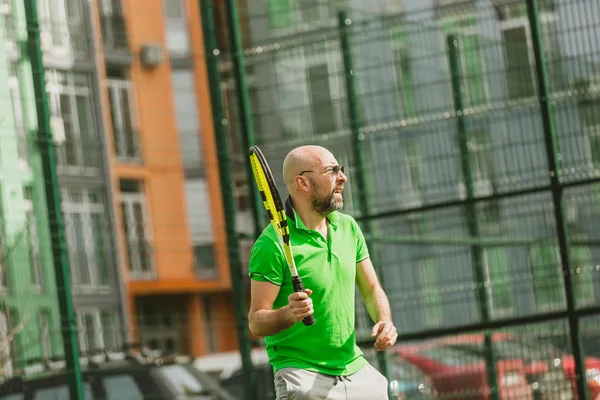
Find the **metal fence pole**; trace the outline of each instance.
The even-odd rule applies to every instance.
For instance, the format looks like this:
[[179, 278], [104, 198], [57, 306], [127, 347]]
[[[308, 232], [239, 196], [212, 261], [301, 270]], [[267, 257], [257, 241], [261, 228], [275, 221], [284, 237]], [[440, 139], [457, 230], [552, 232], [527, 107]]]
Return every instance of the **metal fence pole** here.
[[576, 309], [575, 298], [575, 289], [572, 277], [569, 256], [568, 230], [565, 223], [562, 197], [564, 189], [561, 182], [561, 172], [560, 157], [552, 104], [549, 96], [551, 95], [548, 77], [548, 73], [542, 39], [542, 28], [540, 23], [539, 14], [538, 0], [526, 0], [528, 16], [532, 40], [533, 50], [535, 59], [538, 94], [543, 127], [546, 151], [548, 162], [550, 183], [553, 200], [557, 234], [558, 238], [567, 305], [569, 330], [571, 345], [575, 362], [575, 368], [577, 391], [579, 399], [587, 400], [589, 396], [586, 380], [584, 357], [580, 340], [578, 317], [573, 313]]
[[263, 206], [255, 185], [253, 183], [253, 174], [249, 158], [246, 151], [255, 144], [253, 124], [244, 57], [244, 52], [237, 5], [237, 0], [225, 0], [229, 38], [231, 59], [233, 66], [235, 81], [236, 97], [238, 108], [238, 121], [240, 125], [240, 130], [243, 148], [246, 149], [242, 152], [246, 168], [248, 187], [250, 198], [252, 215], [254, 226], [254, 238], [258, 238], [266, 224], [260, 223], [264, 215]]
[[[457, 129], [461, 160], [461, 166], [466, 189], [467, 201], [465, 205], [465, 214], [470, 236], [476, 238], [480, 236], [480, 231], [476, 209], [473, 201], [475, 197], [473, 177], [470, 165], [466, 119], [463, 112], [464, 108], [464, 87], [462, 83], [462, 77], [459, 50], [459, 42], [456, 35], [447, 35], [447, 44], [454, 105], [457, 119]], [[471, 255], [473, 266], [473, 271], [477, 286], [477, 299], [480, 317], [484, 323], [490, 320], [489, 304], [485, 286], [486, 276], [484, 268], [485, 263], [483, 250], [481, 245], [472, 245], [471, 250]], [[498, 388], [496, 365], [491, 334], [487, 331], [484, 335], [484, 350], [487, 367], [487, 378], [492, 400], [500, 400]]]
[[[352, 21], [344, 10], [338, 13], [338, 24], [339, 28], [344, 70], [350, 128], [352, 135], [352, 142], [353, 156], [356, 167], [356, 186], [358, 189], [358, 197], [359, 207], [361, 215], [368, 215], [370, 209], [368, 191], [369, 186], [365, 168], [366, 164], [365, 157], [365, 137], [361, 130], [362, 122], [355, 79], [356, 73], [353, 62], [352, 49], [350, 34], [350, 28]], [[389, 355], [387, 351], [377, 353], [379, 365], [381, 373], [389, 379]], [[372, 225], [371, 221], [367, 219], [362, 223], [365, 236], [370, 237], [372, 230]], [[378, 263], [374, 263], [380, 280], [383, 282], [382, 271]], [[372, 243], [368, 243], [370, 249]]]
[[76, 322], [71, 291], [70, 272], [65, 235], [65, 229], [61, 205], [60, 191], [56, 168], [55, 151], [50, 124], [50, 112], [46, 90], [45, 73], [40, 37], [40, 26], [37, 13], [37, 0], [26, 0], [25, 6], [27, 25], [27, 54], [31, 64], [35, 97], [38, 128], [37, 137], [42, 162], [47, 211], [50, 224], [50, 233], [57, 290], [57, 297], [61, 319], [62, 333], [70, 396], [71, 400], [83, 400], [83, 384], [79, 359], [78, 340], [76, 330]]
[[230, 164], [230, 159], [227, 127], [228, 123], [223, 104], [220, 84], [219, 57], [220, 53], [217, 43], [212, 0], [200, 0], [200, 6], [204, 40], [204, 45], [207, 68], [215, 138], [216, 142], [220, 181], [224, 213], [228, 254], [237, 327], [238, 344], [241, 356], [243, 375], [243, 382], [247, 400], [257, 400], [255, 371], [252, 364], [250, 340], [247, 316], [246, 297], [242, 274], [242, 265], [236, 227], [236, 210], [233, 191], [234, 186]]

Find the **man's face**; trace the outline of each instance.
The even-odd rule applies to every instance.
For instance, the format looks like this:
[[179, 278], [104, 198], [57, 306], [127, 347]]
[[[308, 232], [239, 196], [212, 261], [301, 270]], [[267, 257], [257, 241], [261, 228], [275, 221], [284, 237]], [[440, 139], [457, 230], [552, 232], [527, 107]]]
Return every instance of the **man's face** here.
[[325, 216], [334, 211], [342, 209], [343, 205], [343, 199], [342, 192], [344, 184], [348, 179], [335, 159], [333, 159], [320, 165], [315, 166], [310, 173], [307, 173], [311, 188], [310, 194], [311, 206], [315, 213]]

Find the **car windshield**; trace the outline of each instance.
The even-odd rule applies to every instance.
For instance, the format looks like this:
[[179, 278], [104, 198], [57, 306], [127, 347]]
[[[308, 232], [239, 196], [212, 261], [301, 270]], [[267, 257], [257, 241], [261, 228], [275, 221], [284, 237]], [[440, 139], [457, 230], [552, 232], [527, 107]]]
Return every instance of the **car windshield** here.
[[187, 368], [182, 365], [177, 364], [175, 365], [168, 365], [157, 368], [156, 372], [168, 381], [173, 387], [179, 395], [195, 395], [203, 393], [204, 388], [202, 384]]

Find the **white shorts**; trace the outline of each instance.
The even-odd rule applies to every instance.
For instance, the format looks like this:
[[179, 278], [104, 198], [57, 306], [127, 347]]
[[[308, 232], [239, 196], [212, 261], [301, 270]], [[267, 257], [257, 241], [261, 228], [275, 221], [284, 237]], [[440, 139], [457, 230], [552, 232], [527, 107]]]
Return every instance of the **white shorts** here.
[[354, 374], [346, 376], [333, 376], [312, 372], [297, 368], [284, 368], [276, 372], [274, 382], [277, 400], [388, 400], [388, 381], [377, 369], [369, 363]]

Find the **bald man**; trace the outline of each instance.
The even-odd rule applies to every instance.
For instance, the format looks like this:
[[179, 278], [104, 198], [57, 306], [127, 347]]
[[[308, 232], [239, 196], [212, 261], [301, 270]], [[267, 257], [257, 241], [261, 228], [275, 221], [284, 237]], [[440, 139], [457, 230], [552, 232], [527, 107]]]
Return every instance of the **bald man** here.
[[[387, 400], [387, 379], [367, 362], [356, 342], [354, 329], [355, 321], [355, 287], [358, 287], [371, 317], [375, 323], [372, 332], [375, 348], [381, 352], [396, 343], [397, 335], [392, 319], [388, 300], [376, 276], [361, 229], [352, 217], [339, 212], [343, 205], [343, 189], [347, 179], [343, 168], [328, 150], [319, 146], [302, 146], [291, 151], [283, 162], [283, 176], [290, 196], [285, 205], [291, 240], [298, 271], [303, 280], [306, 293], [294, 293], [291, 277], [282, 249], [272, 226], [266, 228], [253, 246], [249, 266], [251, 281], [251, 304], [249, 314], [249, 328], [254, 335], [265, 338], [268, 356], [275, 373], [275, 387], [278, 399]], [[300, 321], [313, 313], [317, 323], [305, 327]]]

